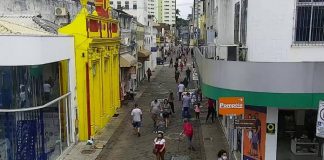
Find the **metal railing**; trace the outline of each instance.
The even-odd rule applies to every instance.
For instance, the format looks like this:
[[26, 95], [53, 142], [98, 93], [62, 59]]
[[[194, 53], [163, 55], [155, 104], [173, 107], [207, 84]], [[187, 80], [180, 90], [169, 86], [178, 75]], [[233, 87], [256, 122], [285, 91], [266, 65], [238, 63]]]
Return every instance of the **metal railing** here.
[[69, 146], [72, 141], [70, 137], [71, 133], [71, 121], [70, 116], [71, 112], [70, 107], [70, 99], [71, 93], [69, 92], [43, 105], [34, 107], [14, 109], [0, 109], [0, 141], [5, 141], [2, 143], [6, 143], [6, 145], [11, 147], [7, 149], [7, 159], [55, 159]]

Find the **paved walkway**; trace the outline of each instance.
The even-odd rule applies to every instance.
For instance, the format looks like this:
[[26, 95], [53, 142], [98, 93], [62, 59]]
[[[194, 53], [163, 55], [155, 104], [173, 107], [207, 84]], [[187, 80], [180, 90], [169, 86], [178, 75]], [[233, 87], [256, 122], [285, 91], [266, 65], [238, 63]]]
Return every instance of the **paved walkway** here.
[[[69, 160], [75, 159], [82, 160], [90, 160], [94, 159], [101, 160], [151, 160], [156, 158], [152, 153], [153, 145], [153, 141], [156, 136], [152, 129], [153, 123], [149, 114], [150, 102], [156, 98], [166, 98], [170, 89], [175, 95], [175, 106], [176, 114], [171, 115], [171, 123], [165, 134], [167, 151], [165, 157], [166, 160], [216, 160], [218, 150], [223, 149], [227, 149], [224, 135], [218, 123], [209, 124], [205, 124], [206, 109], [202, 108], [201, 121], [191, 119], [194, 126], [194, 134], [193, 143], [196, 151], [189, 150], [185, 139], [179, 137], [182, 128], [181, 109], [181, 103], [177, 99], [177, 85], [174, 79], [174, 67], [170, 68], [166, 66], [158, 66], [155, 72], [153, 72], [152, 83], [145, 82], [139, 89], [140, 91], [136, 97], [136, 103], [138, 103], [143, 112], [143, 122], [141, 132], [141, 138], [134, 135], [132, 130], [130, 113], [134, 102], [129, 103], [121, 108], [118, 112], [119, 116], [113, 119], [99, 135], [95, 139], [96, 145], [90, 146], [80, 143], [73, 147], [72, 150], [66, 152], [62, 159]], [[180, 80], [184, 77], [186, 71], [183, 71]], [[193, 83], [189, 83], [189, 88], [194, 88]]]
[[[157, 98], [167, 98], [169, 90], [173, 91], [175, 95], [175, 99], [177, 99], [176, 92], [177, 84], [175, 83], [174, 76], [174, 68], [169, 68], [167, 65], [163, 66], [158, 66], [160, 69], [159, 73], [148, 86], [140, 98], [136, 101], [139, 105], [143, 112], [143, 126], [141, 130], [142, 133], [140, 137], [133, 135], [130, 116], [126, 118], [126, 119], [122, 125], [122, 129], [115, 131], [117, 132], [116, 137], [111, 138], [111, 139], [97, 158], [99, 160], [104, 159], [133, 160], [151, 160], [156, 157], [152, 154], [153, 145], [153, 141], [157, 134], [153, 133], [153, 123], [149, 113], [151, 101]], [[185, 139], [179, 139], [179, 134], [182, 130], [181, 108], [181, 104], [179, 101], [175, 101], [175, 106], [176, 114], [171, 115], [171, 122], [165, 134], [166, 144], [167, 145], [165, 159], [187, 159], [198, 160], [203, 159], [204, 151], [203, 153], [202, 139], [200, 131], [200, 123], [193, 122], [195, 134], [194, 132], [193, 144], [197, 150], [193, 151], [189, 150]], [[129, 114], [132, 108], [130, 105], [128, 113]], [[185, 72], [182, 72], [181, 77], [184, 77]]]

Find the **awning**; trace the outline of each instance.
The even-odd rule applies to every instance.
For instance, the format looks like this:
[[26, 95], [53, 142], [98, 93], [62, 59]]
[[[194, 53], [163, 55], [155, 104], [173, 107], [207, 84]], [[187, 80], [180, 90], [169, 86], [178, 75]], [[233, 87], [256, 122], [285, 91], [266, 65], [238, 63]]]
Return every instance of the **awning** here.
[[145, 49], [141, 49], [143, 50], [138, 51], [138, 57], [141, 58], [146, 58], [151, 55], [151, 52]]
[[137, 61], [132, 55], [128, 54], [122, 54], [120, 57], [120, 67], [128, 67], [135, 66]]

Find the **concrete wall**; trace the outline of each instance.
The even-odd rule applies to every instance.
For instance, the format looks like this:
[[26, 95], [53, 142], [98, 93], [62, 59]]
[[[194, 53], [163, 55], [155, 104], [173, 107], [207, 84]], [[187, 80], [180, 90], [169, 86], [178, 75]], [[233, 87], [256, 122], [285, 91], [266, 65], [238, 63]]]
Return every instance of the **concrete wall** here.
[[72, 21], [80, 9], [81, 7], [80, 3], [72, 0], [1, 0], [0, 11], [0, 15], [10, 15], [14, 14], [15, 15], [19, 14], [26, 15], [36, 15], [41, 14], [43, 18], [56, 23], [58, 24], [63, 23], [67, 23], [67, 18], [65, 17], [56, 17], [55, 14], [55, 8], [58, 7], [65, 7], [70, 14], [71, 18]]
[[[0, 56], [4, 58], [0, 58], [0, 66], [9, 66], [32, 65], [36, 65], [50, 63], [65, 60], [71, 59], [71, 57], [74, 57], [74, 37], [51, 37], [29, 36], [0, 36], [0, 45], [1, 51]], [[19, 44], [19, 47], [16, 45]], [[7, 55], [10, 54], [10, 56]]]
[[248, 55], [248, 61], [281, 62], [289, 62], [312, 61], [324, 61], [324, 46], [293, 46], [294, 42], [293, 43], [294, 30], [295, 12], [296, 0], [250, 0], [248, 4], [247, 37]]
[[324, 67], [324, 63], [319, 62], [315, 63], [307, 62], [309, 63], [293, 62], [281, 62], [267, 63], [224, 61], [218, 61], [209, 59], [205, 59], [201, 54], [200, 56], [196, 54], [197, 63], [199, 67], [199, 72], [203, 78], [203, 83], [217, 87], [235, 90], [259, 92], [280, 93], [324, 93], [324, 74], [322, 74]]

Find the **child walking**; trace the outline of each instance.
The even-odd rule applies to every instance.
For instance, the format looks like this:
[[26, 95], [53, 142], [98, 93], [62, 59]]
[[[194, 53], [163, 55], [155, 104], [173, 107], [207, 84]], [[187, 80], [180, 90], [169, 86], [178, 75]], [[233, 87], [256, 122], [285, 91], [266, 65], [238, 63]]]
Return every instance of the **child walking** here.
[[200, 119], [200, 110], [201, 112], [200, 107], [201, 109], [200, 103], [198, 103], [194, 105], [194, 109], [197, 121], [198, 120]]

